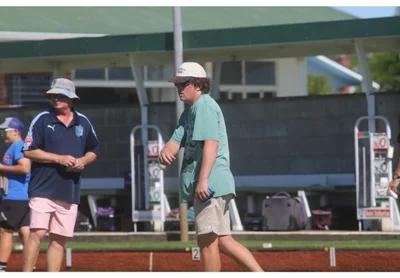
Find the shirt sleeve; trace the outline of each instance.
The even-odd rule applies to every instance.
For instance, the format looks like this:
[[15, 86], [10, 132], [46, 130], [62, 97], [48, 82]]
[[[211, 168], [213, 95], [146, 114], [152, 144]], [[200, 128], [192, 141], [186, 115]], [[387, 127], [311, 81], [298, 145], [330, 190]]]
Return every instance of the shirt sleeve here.
[[211, 108], [206, 105], [203, 105], [197, 108], [196, 115], [194, 124], [193, 135], [192, 140], [197, 141], [214, 140], [218, 141], [218, 137], [219, 131], [218, 133], [219, 117], [218, 112]]
[[15, 161], [17, 161], [22, 158], [24, 158], [24, 155], [22, 151], [21, 145], [19, 142], [18, 145], [16, 145], [13, 147], [12, 154]]
[[22, 151], [28, 151], [32, 150], [41, 149], [43, 144], [43, 133], [42, 124], [41, 126], [42, 121], [39, 117], [41, 116], [39, 115], [32, 120], [28, 132], [24, 141], [24, 145], [23, 146]]
[[185, 124], [184, 122], [185, 116], [184, 116], [186, 112], [185, 112], [181, 114], [180, 118], [172, 136], [171, 135], [170, 141], [174, 142], [178, 144], [182, 147], [184, 147], [186, 134], [184, 126]]
[[86, 140], [85, 149], [85, 153], [90, 152], [92, 152], [96, 154], [97, 155], [99, 155], [99, 144], [97, 136], [93, 126], [92, 125], [88, 119], [89, 131], [88, 136]]

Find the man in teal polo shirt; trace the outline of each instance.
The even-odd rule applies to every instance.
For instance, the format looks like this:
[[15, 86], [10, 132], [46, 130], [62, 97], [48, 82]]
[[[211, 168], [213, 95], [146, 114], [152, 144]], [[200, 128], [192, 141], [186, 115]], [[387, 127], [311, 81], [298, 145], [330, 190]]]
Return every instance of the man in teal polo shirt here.
[[233, 239], [230, 229], [229, 203], [235, 195], [235, 188], [234, 179], [230, 169], [229, 146], [223, 113], [216, 101], [207, 94], [210, 90], [211, 82], [207, 77], [204, 68], [196, 62], [186, 62], [181, 65], [176, 74], [170, 81], [174, 83], [181, 100], [190, 106], [182, 113], [177, 126], [171, 138], [167, 143], [160, 154], [160, 162], [164, 165], [169, 165], [175, 160], [175, 156], [181, 147], [185, 148], [181, 172], [181, 178], [180, 197], [182, 202], [193, 203], [196, 217], [196, 232], [205, 271], [221, 271], [220, 251], [237, 261], [251, 271], [263, 271], [248, 249]]

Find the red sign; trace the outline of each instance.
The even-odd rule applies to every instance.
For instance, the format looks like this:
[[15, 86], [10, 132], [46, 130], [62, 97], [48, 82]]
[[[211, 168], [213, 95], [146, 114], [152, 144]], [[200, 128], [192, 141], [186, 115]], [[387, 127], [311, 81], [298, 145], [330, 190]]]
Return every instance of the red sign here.
[[365, 212], [365, 216], [368, 218], [386, 218], [390, 218], [390, 209], [366, 209]]
[[387, 141], [387, 137], [384, 135], [379, 135], [375, 134], [373, 137], [373, 146], [374, 150], [386, 150], [388, 147]]

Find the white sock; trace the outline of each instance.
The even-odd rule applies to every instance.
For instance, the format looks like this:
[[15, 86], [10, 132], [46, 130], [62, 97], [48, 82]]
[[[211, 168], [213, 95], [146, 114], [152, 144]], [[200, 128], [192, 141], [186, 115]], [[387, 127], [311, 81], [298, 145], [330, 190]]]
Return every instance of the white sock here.
[[6, 272], [7, 264], [7, 263], [0, 262], [0, 272]]

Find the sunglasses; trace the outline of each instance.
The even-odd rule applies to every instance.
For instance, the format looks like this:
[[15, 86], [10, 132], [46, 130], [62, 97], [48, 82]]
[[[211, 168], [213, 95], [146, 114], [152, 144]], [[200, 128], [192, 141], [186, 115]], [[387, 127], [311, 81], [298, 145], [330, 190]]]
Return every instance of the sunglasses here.
[[187, 86], [191, 84], [191, 80], [190, 80], [180, 83], [174, 83], [174, 86], [177, 87], [185, 88]]
[[16, 129], [8, 128], [6, 129], [2, 129], [1, 128], [0, 133], [2, 136], [7, 135], [5, 134], [9, 131], [16, 131]]
[[52, 100], [59, 99], [68, 99], [68, 97], [62, 94], [50, 94], [49, 93], [48, 98]]

